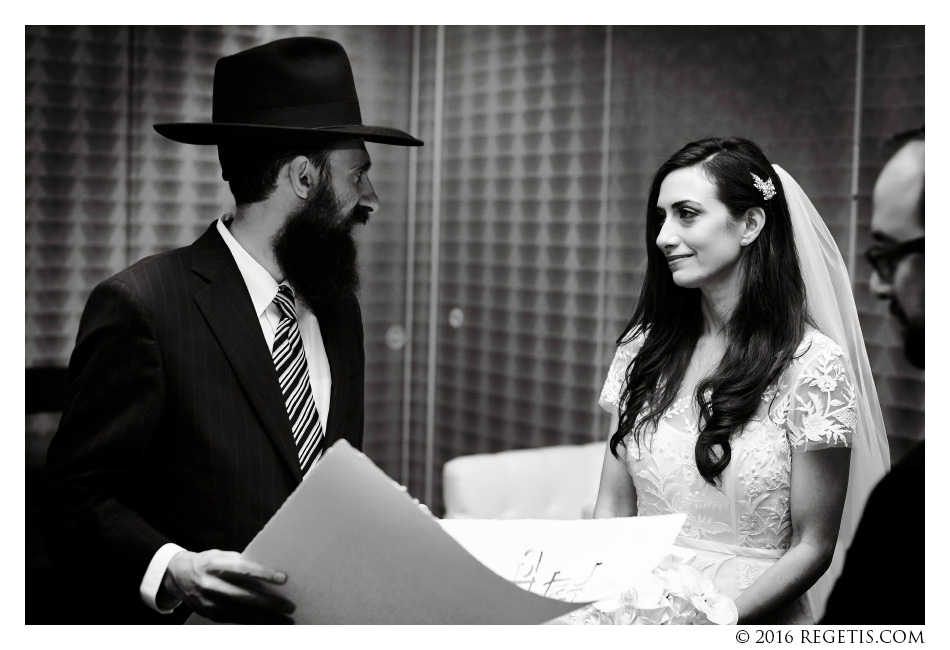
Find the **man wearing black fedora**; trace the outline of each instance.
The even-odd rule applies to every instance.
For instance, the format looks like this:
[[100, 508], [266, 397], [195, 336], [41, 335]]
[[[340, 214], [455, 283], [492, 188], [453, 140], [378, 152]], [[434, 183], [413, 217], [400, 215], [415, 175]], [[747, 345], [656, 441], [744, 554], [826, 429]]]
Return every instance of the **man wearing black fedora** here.
[[71, 361], [68, 404], [49, 450], [44, 488], [50, 549], [76, 606], [70, 619], [75, 622], [181, 622], [194, 610], [216, 620], [243, 622], [290, 622], [294, 605], [280, 596], [280, 585], [294, 577], [243, 559], [239, 554], [335, 440], [344, 439], [359, 449], [362, 441], [364, 352], [361, 314], [355, 294], [359, 281], [352, 230], [379, 208], [364, 141], [418, 147], [422, 142], [397, 129], [363, 125], [349, 60], [340, 44], [320, 38], [289, 38], [220, 59], [215, 67], [212, 122], [154, 125], [161, 135], [186, 144], [217, 144], [223, 173], [235, 198], [236, 212], [218, 218], [193, 245], [142, 260], [95, 287], [86, 305]]

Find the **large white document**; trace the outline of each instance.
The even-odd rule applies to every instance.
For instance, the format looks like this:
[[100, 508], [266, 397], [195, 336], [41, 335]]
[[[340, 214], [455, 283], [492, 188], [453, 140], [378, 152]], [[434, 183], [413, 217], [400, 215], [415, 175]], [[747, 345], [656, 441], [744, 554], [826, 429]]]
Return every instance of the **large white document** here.
[[[436, 518], [421, 510], [401, 487], [343, 440], [332, 446], [244, 551], [246, 557], [287, 573], [287, 584], [275, 588], [295, 602], [294, 622], [301, 624], [539, 624], [567, 613], [585, 604], [548, 598], [526, 591], [488, 569], [444, 531]], [[211, 623], [201, 616], [192, 616], [188, 623]]]
[[532, 593], [567, 601], [596, 601], [617, 596], [640, 583], [670, 551], [686, 517], [685, 513], [659, 516], [585, 520], [442, 520], [442, 527], [475, 557], [498, 574]]

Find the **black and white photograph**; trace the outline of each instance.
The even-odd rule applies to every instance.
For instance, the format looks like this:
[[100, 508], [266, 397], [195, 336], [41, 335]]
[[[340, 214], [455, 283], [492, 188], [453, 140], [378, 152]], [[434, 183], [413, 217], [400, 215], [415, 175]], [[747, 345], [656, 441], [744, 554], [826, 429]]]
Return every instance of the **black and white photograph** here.
[[25, 423], [23, 620], [26, 625], [196, 624], [734, 626], [715, 643], [925, 643], [925, 623], [941, 624], [925, 585], [925, 366], [924, 308], [925, 26], [921, 24], [817, 25], [26, 25], [25, 29]]

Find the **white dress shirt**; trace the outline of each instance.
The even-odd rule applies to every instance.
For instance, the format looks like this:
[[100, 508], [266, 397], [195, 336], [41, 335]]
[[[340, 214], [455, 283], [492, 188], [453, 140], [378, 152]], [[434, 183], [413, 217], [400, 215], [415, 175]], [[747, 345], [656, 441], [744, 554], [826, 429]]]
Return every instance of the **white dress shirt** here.
[[[273, 302], [280, 283], [246, 251], [229, 231], [232, 215], [226, 215], [216, 223], [217, 230], [228, 247], [248, 289], [268, 349], [272, 349], [280, 316], [279, 308]], [[329, 364], [318, 321], [302, 300], [295, 300], [298, 325], [307, 361], [310, 381], [315, 404], [325, 431], [328, 420], [331, 387], [332, 382]], [[170, 613], [175, 608], [163, 610], [155, 602], [164, 575], [171, 558], [184, 548], [169, 542], [159, 549], [153, 557], [140, 584], [140, 594], [144, 603], [151, 608], [162, 613]]]

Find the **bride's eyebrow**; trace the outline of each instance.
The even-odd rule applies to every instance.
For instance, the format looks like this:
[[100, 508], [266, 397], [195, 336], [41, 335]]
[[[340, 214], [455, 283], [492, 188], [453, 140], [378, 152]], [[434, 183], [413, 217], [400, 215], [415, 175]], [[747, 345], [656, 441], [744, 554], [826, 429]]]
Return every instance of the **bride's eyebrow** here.
[[702, 207], [700, 203], [692, 200], [681, 200], [673, 203], [671, 207], [678, 209], [682, 207], [700, 208]]

